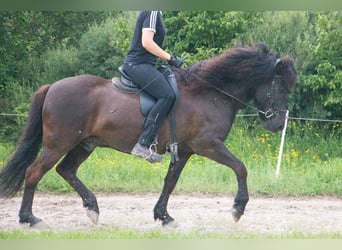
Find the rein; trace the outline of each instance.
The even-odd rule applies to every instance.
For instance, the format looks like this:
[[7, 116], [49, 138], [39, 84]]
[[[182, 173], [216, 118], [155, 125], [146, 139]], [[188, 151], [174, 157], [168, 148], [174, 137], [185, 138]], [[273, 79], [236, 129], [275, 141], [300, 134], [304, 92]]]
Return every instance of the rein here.
[[[189, 71], [184, 70], [183, 68], [178, 68], [185, 73], [189, 74], [201, 81], [205, 83], [210, 87], [213, 88], [219, 92], [233, 99], [238, 102], [255, 110], [259, 113], [264, 115], [266, 119], [269, 119], [281, 112], [283, 110], [275, 110], [271, 108], [266, 111], [260, 110], [256, 105], [243, 101], [235, 96], [234, 96], [226, 91], [213, 85], [209, 82], [195, 74]], [[274, 102], [273, 99], [273, 91], [276, 81], [277, 78], [281, 78], [281, 76], [277, 75], [275, 75], [273, 80], [272, 81], [271, 88], [270, 92], [267, 93], [267, 97], [272, 107]], [[277, 61], [278, 62], [279, 58]]]

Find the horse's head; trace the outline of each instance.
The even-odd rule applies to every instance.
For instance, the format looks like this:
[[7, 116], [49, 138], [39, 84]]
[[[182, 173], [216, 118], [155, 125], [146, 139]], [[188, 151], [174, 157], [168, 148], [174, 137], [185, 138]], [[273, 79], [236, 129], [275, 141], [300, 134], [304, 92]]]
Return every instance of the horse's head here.
[[284, 129], [286, 111], [287, 109], [287, 97], [290, 90], [295, 84], [296, 80], [296, 71], [294, 65], [294, 60], [290, 56], [286, 56], [280, 59], [277, 59], [274, 68], [274, 78], [271, 82], [259, 85], [256, 90], [255, 101], [259, 110], [259, 116], [262, 122], [264, 128], [274, 132]]

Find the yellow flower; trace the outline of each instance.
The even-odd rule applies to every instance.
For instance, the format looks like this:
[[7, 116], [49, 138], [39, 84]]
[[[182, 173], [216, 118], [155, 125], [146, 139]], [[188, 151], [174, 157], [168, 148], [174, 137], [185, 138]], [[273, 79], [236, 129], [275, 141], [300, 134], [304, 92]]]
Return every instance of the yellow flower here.
[[266, 142], [265, 141], [265, 138], [261, 137], [260, 139], [259, 137], [259, 141], [262, 143]]
[[295, 158], [297, 158], [299, 154], [298, 153], [295, 149], [291, 149], [291, 155]]

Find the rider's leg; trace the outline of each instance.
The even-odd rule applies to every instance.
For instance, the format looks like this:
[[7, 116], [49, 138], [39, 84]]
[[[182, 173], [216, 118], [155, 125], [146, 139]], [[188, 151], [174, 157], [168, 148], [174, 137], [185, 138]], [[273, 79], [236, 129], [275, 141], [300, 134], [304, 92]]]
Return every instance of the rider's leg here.
[[145, 158], [151, 162], [157, 162], [161, 161], [161, 156], [158, 154], [152, 151], [151, 146], [155, 141], [161, 124], [171, 108], [175, 100], [175, 95], [172, 88], [168, 83], [163, 74], [159, 72], [155, 66], [148, 64], [143, 64], [139, 65], [125, 65], [124, 69], [129, 74], [133, 81], [137, 85], [146, 92], [157, 99], [157, 101], [150, 111], [144, 122], [142, 132], [137, 143], [132, 151], [134, 155]]

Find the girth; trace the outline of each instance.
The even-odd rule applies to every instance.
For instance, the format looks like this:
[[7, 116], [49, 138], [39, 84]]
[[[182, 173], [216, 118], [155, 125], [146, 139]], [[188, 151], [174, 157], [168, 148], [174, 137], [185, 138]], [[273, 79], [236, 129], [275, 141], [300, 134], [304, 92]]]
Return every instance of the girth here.
[[[121, 66], [118, 70], [121, 74], [121, 78], [114, 77], [112, 80], [112, 85], [114, 89], [122, 93], [131, 94], [138, 94], [140, 98], [140, 109], [145, 118], [157, 100], [152, 96], [147, 93], [134, 84], [129, 76], [128, 76]], [[170, 142], [167, 149], [171, 155], [171, 162], [179, 161], [178, 150], [178, 146], [176, 136], [176, 131], [175, 110], [177, 103], [179, 95], [179, 91], [177, 83], [174, 75], [172, 71], [168, 66], [162, 66], [157, 69], [165, 76], [165, 77], [175, 93], [176, 99], [170, 111], [168, 116], [170, 125]]]

